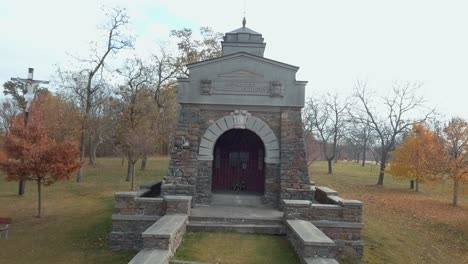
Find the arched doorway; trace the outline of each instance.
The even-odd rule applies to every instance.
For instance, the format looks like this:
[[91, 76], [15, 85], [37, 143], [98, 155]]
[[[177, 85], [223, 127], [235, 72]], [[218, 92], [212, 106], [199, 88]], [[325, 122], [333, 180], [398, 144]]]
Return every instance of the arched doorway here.
[[239, 191], [249, 193], [256, 193], [263, 194], [265, 185], [264, 164], [265, 149], [262, 140], [252, 131], [245, 129], [232, 129], [223, 133], [218, 139], [215, 145], [214, 150], [212, 185], [213, 192], [220, 191]]

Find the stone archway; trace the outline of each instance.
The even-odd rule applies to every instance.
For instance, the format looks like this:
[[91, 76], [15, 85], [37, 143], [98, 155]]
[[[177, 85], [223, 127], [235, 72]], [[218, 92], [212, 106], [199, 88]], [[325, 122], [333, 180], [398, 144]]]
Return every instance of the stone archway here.
[[280, 154], [279, 143], [274, 133], [271, 129], [265, 122], [258, 118], [253, 116], [245, 110], [236, 110], [228, 116], [223, 117], [217, 120], [212, 124], [208, 128], [205, 132], [200, 143], [197, 160], [209, 161], [213, 161], [213, 149], [218, 138], [226, 131], [232, 129], [247, 129], [258, 135], [262, 141], [265, 147], [265, 164], [276, 164], [280, 163]]

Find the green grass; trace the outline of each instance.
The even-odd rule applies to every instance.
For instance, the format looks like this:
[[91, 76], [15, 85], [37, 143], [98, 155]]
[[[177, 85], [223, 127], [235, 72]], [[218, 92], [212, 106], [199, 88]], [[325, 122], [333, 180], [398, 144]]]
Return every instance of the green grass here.
[[[127, 263], [136, 252], [112, 251], [108, 246], [108, 237], [111, 227], [110, 217], [114, 206], [113, 195], [116, 191], [130, 191], [130, 183], [125, 181], [126, 165], [122, 166], [120, 159], [107, 158], [98, 160], [97, 168], [87, 168], [84, 182], [77, 184], [74, 180], [62, 182], [43, 188], [43, 209], [44, 217], [40, 219], [36, 218], [37, 195], [36, 186], [31, 182], [27, 182], [26, 193], [24, 197], [17, 196], [17, 183], [0, 180], [0, 217], [13, 217], [13, 223], [10, 227], [9, 240], [0, 240], [0, 263]], [[147, 170], [143, 171], [137, 170], [137, 187], [139, 183], [161, 179], [167, 170], [167, 158], [154, 158], [148, 161]]]
[[[363, 167], [350, 163], [337, 163], [333, 175], [326, 175], [326, 163], [317, 161], [311, 168], [311, 177], [317, 184], [335, 188], [344, 198], [357, 199], [364, 201], [364, 217], [365, 227], [363, 231], [366, 263], [468, 263], [468, 199], [466, 187], [460, 199], [460, 205], [457, 209], [450, 205], [451, 200], [452, 186], [450, 182], [425, 184], [421, 185], [419, 194], [408, 189], [409, 183], [387, 175], [384, 188], [376, 187], [377, 173], [375, 165], [372, 171], [370, 166]], [[84, 181], [78, 184], [73, 181], [60, 182], [43, 189], [43, 219], [35, 218], [37, 202], [37, 193], [35, 184], [28, 183], [25, 197], [17, 197], [17, 183], [0, 180], [0, 217], [13, 217], [13, 223], [10, 228], [9, 240], [0, 240], [0, 263], [127, 263], [136, 252], [112, 251], [108, 245], [108, 237], [111, 227], [110, 217], [113, 209], [113, 194], [117, 191], [128, 191], [131, 183], [125, 182], [126, 165], [122, 166], [119, 159], [107, 158], [98, 160], [97, 168], [88, 168]], [[236, 234], [191, 233], [184, 237], [184, 242], [177, 253], [177, 257], [195, 260], [203, 256], [212, 263], [296, 263], [297, 260], [284, 237]], [[137, 183], [162, 179], [166, 172], [168, 158], [154, 158], [149, 161], [147, 171], [137, 171]]]
[[326, 162], [315, 162], [311, 169], [311, 178], [320, 186], [330, 187], [338, 191], [341, 196], [351, 199], [358, 199], [364, 202], [364, 219], [365, 227], [363, 231], [365, 246], [365, 255], [364, 259], [366, 263], [446, 263], [457, 264], [468, 263], [468, 195], [460, 196], [460, 206], [456, 208], [450, 205], [452, 190], [451, 182], [439, 183], [421, 184], [419, 194], [409, 189], [409, 181], [396, 178], [389, 175], [385, 175], [384, 187], [376, 187], [377, 177], [377, 168], [374, 164], [371, 172], [370, 164], [363, 168], [357, 164], [349, 163], [342, 163], [334, 164], [334, 175], [327, 175]]
[[188, 233], [183, 237], [183, 242], [177, 251], [174, 259], [204, 262], [222, 264], [270, 264], [299, 264], [300, 262], [285, 236], [247, 234], [231, 233], [201, 233]]

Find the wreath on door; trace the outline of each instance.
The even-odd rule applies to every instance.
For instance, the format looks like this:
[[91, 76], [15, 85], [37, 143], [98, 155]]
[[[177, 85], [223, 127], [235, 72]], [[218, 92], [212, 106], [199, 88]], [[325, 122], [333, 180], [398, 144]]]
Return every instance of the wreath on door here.
[[244, 181], [237, 180], [232, 184], [231, 189], [237, 191], [241, 191], [246, 190], [246, 185]]

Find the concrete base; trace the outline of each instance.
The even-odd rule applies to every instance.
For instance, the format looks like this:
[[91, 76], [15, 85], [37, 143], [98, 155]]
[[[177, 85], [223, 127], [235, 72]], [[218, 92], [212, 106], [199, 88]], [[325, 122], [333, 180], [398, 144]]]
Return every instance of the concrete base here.
[[212, 196], [211, 206], [231, 206], [252, 207], [261, 208], [265, 207], [262, 201], [262, 195], [254, 194], [243, 193], [229, 192], [224, 193], [213, 193]]

